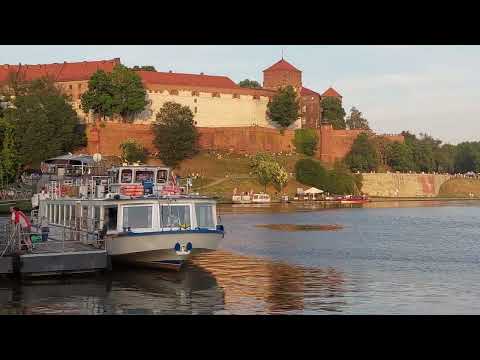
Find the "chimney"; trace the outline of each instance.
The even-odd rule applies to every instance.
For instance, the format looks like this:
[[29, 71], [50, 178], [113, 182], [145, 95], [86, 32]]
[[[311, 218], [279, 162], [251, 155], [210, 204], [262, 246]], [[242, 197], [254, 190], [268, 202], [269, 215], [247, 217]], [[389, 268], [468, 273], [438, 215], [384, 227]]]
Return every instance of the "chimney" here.
[[169, 73], [172, 73], [172, 70], [169, 70]]
[[202, 73], [201, 71], [200, 75], [204, 75], [203, 71]]

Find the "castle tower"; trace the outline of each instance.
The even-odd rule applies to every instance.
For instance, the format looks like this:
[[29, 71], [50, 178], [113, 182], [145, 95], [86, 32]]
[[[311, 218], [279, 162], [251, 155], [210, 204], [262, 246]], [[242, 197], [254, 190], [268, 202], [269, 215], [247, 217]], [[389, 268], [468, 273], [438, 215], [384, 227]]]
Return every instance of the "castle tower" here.
[[295, 89], [297, 93], [300, 93], [302, 86], [302, 72], [286, 61], [282, 57], [282, 59], [268, 68], [263, 71], [263, 88], [275, 90], [279, 88], [284, 86], [291, 85]]

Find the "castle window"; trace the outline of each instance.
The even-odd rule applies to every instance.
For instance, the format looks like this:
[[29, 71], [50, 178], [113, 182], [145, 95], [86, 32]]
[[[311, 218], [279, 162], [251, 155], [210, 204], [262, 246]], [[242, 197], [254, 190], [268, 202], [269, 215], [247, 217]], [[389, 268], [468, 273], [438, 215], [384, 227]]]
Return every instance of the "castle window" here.
[[240, 95], [238, 94], [233, 94], [232, 98], [233, 97], [235, 99], [239, 99], [240, 97]]
[[253, 99], [255, 100], [259, 100], [260, 99], [259, 95], [253, 95]]
[[199, 96], [199, 92], [197, 91], [192, 91], [191, 95], [194, 96]]
[[70, 83], [69, 88], [71, 91], [73, 87]]
[[218, 92], [214, 92], [213, 94], [212, 92], [212, 97], [220, 97], [220, 94]]
[[78, 85], [78, 89], [81, 90], [82, 84], [79, 83]]
[[194, 113], [197, 113], [197, 107], [194, 107]]
[[194, 103], [197, 103], [197, 99], [194, 99]]
[[179, 94], [178, 90], [174, 89], [170, 90], [170, 95], [178, 95]]

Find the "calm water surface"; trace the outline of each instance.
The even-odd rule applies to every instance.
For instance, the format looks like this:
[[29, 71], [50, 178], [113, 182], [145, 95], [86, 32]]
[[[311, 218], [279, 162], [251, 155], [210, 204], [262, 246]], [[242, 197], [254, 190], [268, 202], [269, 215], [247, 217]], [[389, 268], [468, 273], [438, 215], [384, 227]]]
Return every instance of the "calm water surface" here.
[[[390, 202], [370, 204], [363, 208], [322, 209], [315, 205], [279, 205], [251, 207], [237, 206], [221, 206], [222, 220], [226, 227], [227, 233], [219, 251], [194, 258], [181, 273], [160, 271], [119, 269], [109, 274], [60, 280], [40, 280], [20, 282], [1, 280], [0, 285], [0, 313], [7, 314], [307, 314], [480, 314], [480, 288], [476, 285], [480, 276], [480, 202]], [[342, 230], [327, 232], [284, 232], [255, 227], [259, 224], [339, 224], [345, 226]]]

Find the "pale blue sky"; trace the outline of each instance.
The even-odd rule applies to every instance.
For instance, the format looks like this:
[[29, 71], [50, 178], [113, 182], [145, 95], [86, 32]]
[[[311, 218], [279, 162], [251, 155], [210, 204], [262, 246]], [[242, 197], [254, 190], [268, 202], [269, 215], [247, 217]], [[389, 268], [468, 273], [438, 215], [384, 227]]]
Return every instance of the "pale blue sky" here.
[[109, 59], [119, 57], [124, 65], [154, 65], [157, 70], [191, 73], [201, 73], [227, 76], [236, 82], [245, 78], [262, 81], [262, 70], [280, 59], [283, 47], [284, 58], [303, 71], [303, 85], [321, 93], [332, 84], [344, 97], [344, 108], [348, 111], [354, 105], [362, 111], [375, 131], [383, 133], [395, 133], [406, 129], [416, 133], [426, 132], [447, 142], [456, 143], [469, 140], [480, 140], [480, 122], [476, 119], [480, 111], [480, 74], [477, 70], [480, 63], [480, 46], [474, 46], [266, 46], [262, 45], [248, 46], [152, 46], [114, 46], [84, 45], [80, 46], [0, 46], [0, 64], [15, 64], [20, 62], [28, 64]]

